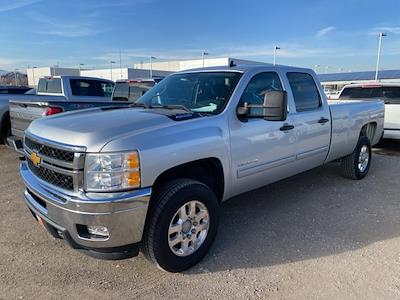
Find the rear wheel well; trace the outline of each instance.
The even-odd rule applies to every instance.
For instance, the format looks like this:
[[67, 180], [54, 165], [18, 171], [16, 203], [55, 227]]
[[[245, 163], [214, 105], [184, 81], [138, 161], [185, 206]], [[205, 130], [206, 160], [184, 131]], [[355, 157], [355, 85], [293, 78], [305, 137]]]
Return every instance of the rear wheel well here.
[[360, 136], [366, 136], [370, 141], [372, 144], [375, 135], [376, 129], [377, 124], [374, 122], [370, 122], [372, 123], [365, 124], [361, 129]]
[[1, 128], [0, 137], [0, 142], [2, 142], [3, 143], [9, 133], [10, 128], [11, 126], [9, 114], [9, 111], [5, 111], [7, 112], [4, 112], [2, 118], [1, 117], [0, 130]]
[[154, 183], [152, 188], [155, 194], [159, 190], [161, 186], [174, 179], [182, 178], [186, 178], [196, 180], [203, 183], [209, 187], [215, 194], [219, 201], [221, 201], [223, 196], [224, 190], [224, 179], [223, 168], [221, 163], [219, 159], [215, 158], [208, 158], [186, 163], [172, 168], [160, 174]]

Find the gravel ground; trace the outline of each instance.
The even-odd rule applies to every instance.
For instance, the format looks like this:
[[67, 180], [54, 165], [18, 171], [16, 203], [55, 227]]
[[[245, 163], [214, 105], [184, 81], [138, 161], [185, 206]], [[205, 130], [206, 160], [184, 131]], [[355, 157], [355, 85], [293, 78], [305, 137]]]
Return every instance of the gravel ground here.
[[223, 203], [220, 229], [211, 251], [199, 265], [182, 274], [171, 274], [158, 270], [140, 255], [136, 258], [122, 261], [102, 261], [85, 256], [69, 248], [61, 241], [52, 239], [31, 216], [21, 199], [23, 187], [18, 175], [18, 159], [12, 151], [0, 146], [1, 181], [0, 186], [0, 222], [2, 230], [0, 237], [0, 299], [61, 299], [65, 298], [94, 299], [155, 299], [184, 298], [188, 299], [269, 298], [300, 299], [389, 299], [400, 298], [400, 204], [399, 187], [400, 165], [400, 144], [383, 144], [374, 151], [373, 163], [369, 175], [363, 181], [352, 181], [341, 178], [339, 165], [335, 163], [319, 168], [240, 196]]

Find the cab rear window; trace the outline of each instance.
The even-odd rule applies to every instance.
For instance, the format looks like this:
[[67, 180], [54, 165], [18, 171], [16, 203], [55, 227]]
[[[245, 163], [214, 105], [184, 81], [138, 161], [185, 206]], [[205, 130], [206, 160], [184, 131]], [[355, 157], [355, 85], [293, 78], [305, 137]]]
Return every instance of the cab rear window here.
[[38, 89], [38, 93], [45, 93], [62, 94], [61, 78], [42, 78], [39, 80]]

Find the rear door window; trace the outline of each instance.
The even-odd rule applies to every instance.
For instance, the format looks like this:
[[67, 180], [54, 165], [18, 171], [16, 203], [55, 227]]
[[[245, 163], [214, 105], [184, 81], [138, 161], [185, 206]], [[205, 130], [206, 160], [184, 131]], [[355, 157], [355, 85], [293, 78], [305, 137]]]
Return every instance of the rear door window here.
[[320, 95], [316, 85], [313, 78], [310, 74], [298, 72], [288, 72], [287, 77], [292, 91], [297, 112], [309, 111], [319, 109], [322, 104]]
[[112, 92], [113, 87], [113, 83], [98, 80], [82, 79], [71, 79], [70, 82], [71, 86], [72, 94], [76, 96], [84, 96], [105, 97], [110, 97]]

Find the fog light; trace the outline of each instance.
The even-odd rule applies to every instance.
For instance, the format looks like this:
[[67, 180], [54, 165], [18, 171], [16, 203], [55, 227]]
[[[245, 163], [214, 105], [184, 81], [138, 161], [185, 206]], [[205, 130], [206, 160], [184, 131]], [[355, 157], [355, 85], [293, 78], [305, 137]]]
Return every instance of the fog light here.
[[87, 226], [87, 230], [90, 235], [94, 236], [109, 237], [109, 232], [107, 228], [108, 227], [100, 226]]

